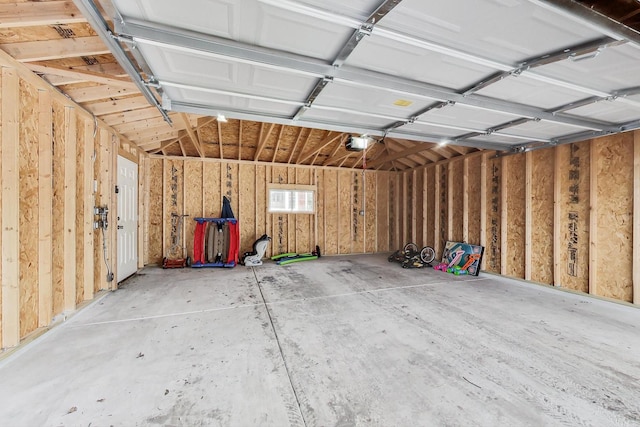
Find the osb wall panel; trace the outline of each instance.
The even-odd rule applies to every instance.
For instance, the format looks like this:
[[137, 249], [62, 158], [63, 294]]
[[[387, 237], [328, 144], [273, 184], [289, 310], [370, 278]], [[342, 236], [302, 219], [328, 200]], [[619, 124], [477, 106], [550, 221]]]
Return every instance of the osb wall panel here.
[[[269, 232], [269, 228], [267, 224], [267, 215], [266, 211], [267, 201], [266, 179], [267, 173], [267, 167], [263, 165], [256, 165], [255, 168], [254, 193], [255, 201], [255, 225], [254, 232], [257, 237], [267, 234], [273, 238], [273, 237]], [[270, 257], [274, 254], [273, 247], [273, 241], [268, 246], [266, 256]]]
[[547, 284], [553, 284], [553, 272], [554, 254], [553, 250], [554, 232], [554, 161], [555, 151], [551, 149], [532, 151], [530, 155], [531, 161], [531, 213], [531, 281]]
[[86, 150], [84, 134], [85, 120], [77, 116], [76, 121], [76, 141], [72, 142], [76, 145], [76, 218], [75, 222], [76, 230], [76, 260], [75, 264], [76, 268], [76, 296], [76, 304], [80, 304], [84, 299], [84, 270], [85, 266], [84, 253], [84, 246], [85, 242], [84, 237], [85, 203], [90, 204], [91, 200], [85, 200], [85, 173], [91, 173], [85, 170], [85, 150]]
[[340, 170], [338, 173], [338, 209], [337, 213], [338, 231], [338, 254], [347, 254], [351, 252], [351, 242], [353, 239], [353, 230], [351, 222], [351, 210], [352, 172]]
[[163, 236], [162, 232], [163, 212], [162, 194], [163, 186], [157, 184], [163, 182], [163, 161], [154, 157], [147, 162], [149, 169], [148, 173], [150, 185], [147, 190], [149, 193], [149, 222], [147, 239], [148, 243], [149, 263], [161, 263], [163, 256], [163, 248], [162, 244]]
[[502, 176], [505, 181], [506, 189], [506, 194], [503, 201], [505, 209], [503, 213], [506, 217], [502, 218], [505, 229], [501, 231], [507, 235], [506, 246], [502, 248], [502, 259], [505, 263], [502, 267], [503, 274], [514, 277], [524, 278], [525, 270], [525, 223], [526, 211], [525, 186], [526, 182], [525, 165], [525, 155], [520, 154], [512, 156], [503, 157], [503, 172]]
[[399, 217], [400, 222], [401, 240], [402, 244], [413, 241], [412, 235], [413, 231], [412, 229], [414, 216], [413, 207], [414, 209], [413, 187], [413, 175], [411, 171], [402, 173], [402, 175], [400, 191], [402, 203], [401, 204], [401, 211]]
[[[363, 217], [364, 225], [365, 247], [365, 252], [370, 253], [378, 252], [378, 245], [376, 229], [376, 206], [377, 202], [376, 183], [376, 177], [374, 172], [367, 171], [364, 174], [365, 181], [364, 186], [364, 191], [365, 195], [364, 199], [365, 207], [365, 216]], [[379, 249], [382, 251], [386, 251], [388, 249]]]
[[584, 292], [589, 292], [589, 270], [590, 180], [590, 141], [558, 146], [555, 159], [558, 163], [557, 168], [560, 172], [556, 185], [560, 186], [559, 211], [559, 224], [560, 230], [558, 238], [560, 253], [555, 255], [559, 273], [554, 279], [556, 285]]
[[220, 191], [221, 185], [221, 179], [220, 181], [222, 163], [206, 163], [203, 165], [204, 171], [204, 217], [220, 217], [222, 205], [222, 196]]
[[376, 203], [376, 222], [377, 234], [376, 232], [377, 246], [378, 250], [384, 252], [392, 250], [390, 244], [390, 235], [389, 231], [390, 225], [390, 215], [389, 203], [390, 199], [389, 182], [389, 172], [379, 172], [372, 176], [376, 179], [376, 189], [375, 193]]
[[487, 238], [485, 246], [484, 260], [486, 270], [492, 272], [497, 273], [501, 273], [501, 205], [502, 201], [501, 192], [501, 159], [497, 158], [489, 158], [487, 161], [487, 184], [486, 189], [487, 213], [485, 211], [487, 228], [486, 232]]
[[436, 245], [436, 255], [441, 256], [448, 237], [448, 216], [449, 208], [448, 204], [449, 196], [448, 198], [449, 191], [448, 170], [447, 165], [441, 165], [436, 167], [438, 191], [438, 208], [436, 214], [439, 219], [439, 224], [437, 232], [439, 237], [435, 243]]
[[448, 236], [447, 240], [456, 241], [463, 241], [463, 227], [464, 215], [463, 217], [464, 177], [463, 173], [464, 171], [464, 165], [462, 160], [450, 161], [451, 185], [448, 189], [448, 197], [451, 201], [449, 208], [451, 210], [448, 214], [448, 218], [451, 219], [451, 224], [448, 225], [448, 229], [452, 232]]
[[337, 218], [338, 206], [338, 175], [337, 170], [324, 170], [324, 194], [321, 196], [324, 200], [324, 208], [325, 248], [323, 248], [328, 255], [338, 254], [338, 239], [339, 235]]
[[[315, 230], [315, 215], [295, 215], [295, 246], [294, 250], [298, 253], [302, 253], [312, 251], [316, 245]], [[295, 183], [302, 185], [311, 185], [315, 184], [314, 179], [314, 170], [310, 168], [295, 168]]]
[[352, 240], [350, 253], [363, 253], [365, 250], [365, 217], [366, 207], [364, 189], [364, 173], [360, 171], [350, 173], [352, 177], [351, 200], [351, 213], [350, 211], [352, 234]]
[[181, 244], [176, 247], [181, 231], [177, 226], [177, 222], [172, 219], [172, 214], [178, 215], [182, 215], [184, 211], [184, 162], [170, 159], [164, 161], [163, 182], [164, 190], [164, 228], [165, 232], [164, 239], [164, 256], [171, 258], [177, 258], [182, 256]]
[[426, 232], [426, 241], [424, 244], [435, 248], [435, 195], [436, 193], [435, 188], [436, 184], [435, 177], [435, 167], [428, 167], [424, 169], [425, 183], [425, 197], [426, 203], [423, 205], [425, 210], [424, 217]]
[[52, 130], [53, 144], [53, 211], [59, 214], [53, 215], [52, 222], [53, 248], [52, 252], [53, 266], [52, 274], [53, 276], [53, 313], [59, 313], [64, 310], [64, 285], [63, 281], [64, 269], [64, 218], [63, 214], [64, 210], [64, 166], [65, 144], [64, 136], [65, 134], [64, 106], [54, 101], [53, 108], [53, 126]]
[[20, 214], [19, 233], [20, 247], [19, 270], [20, 319], [20, 336], [24, 337], [38, 327], [38, 272], [37, 264], [38, 254], [38, 141], [38, 115], [32, 112], [38, 111], [38, 96], [36, 88], [21, 80], [20, 85], [20, 123], [19, 130], [20, 134], [19, 149], [20, 204], [19, 208]]
[[247, 252], [252, 250], [252, 246], [255, 240], [263, 234], [257, 234], [256, 227], [256, 191], [255, 187], [256, 175], [256, 169], [254, 165], [240, 164], [239, 169], [238, 184], [240, 197], [238, 202], [239, 206], [237, 217], [241, 219], [240, 249], [241, 253]]
[[476, 156], [468, 159], [468, 185], [467, 189], [468, 193], [468, 243], [478, 245], [480, 244], [481, 218], [481, 162], [482, 160], [480, 156]]
[[[15, 147], [15, 160], [10, 168], [4, 170], [7, 179], [16, 184], [11, 188], [16, 201], [5, 199], [4, 203], [12, 202], [11, 209], [0, 200], [0, 210], [16, 211], [16, 224], [7, 224], [15, 227], [17, 243], [4, 249], [5, 259], [10, 259], [15, 270], [15, 294], [10, 296], [15, 305], [0, 304], [2, 311], [0, 318], [10, 319], [13, 336], [0, 335], [0, 347], [5, 348], [14, 346], [39, 327], [46, 327], [65, 310], [71, 311], [82, 301], [93, 297], [91, 290], [97, 277], [84, 267], [93, 263], [84, 256], [96, 259], [102, 254], [101, 249], [85, 250], [93, 235], [87, 235], [85, 225], [88, 220], [84, 208], [94, 203], [86, 184], [93, 178], [101, 185], [100, 177], [94, 174], [87, 150], [95, 151], [91, 140], [85, 148], [85, 131], [90, 115], [21, 65], [3, 56], [3, 64], [10, 62], [1, 74], [6, 80], [0, 96], [5, 101], [0, 109], [7, 118], [16, 117], [15, 127], [2, 134], [7, 140], [0, 141], [1, 147]], [[96, 149], [96, 159], [102, 155], [101, 150]], [[64, 176], [70, 171], [75, 171], [74, 176]], [[114, 259], [115, 249], [108, 257]]]
[[[277, 213], [270, 214], [272, 228], [271, 233], [275, 254], [290, 252], [289, 247], [289, 235], [288, 231], [289, 221], [289, 215], [279, 212]], [[276, 184], [289, 184], [289, 169], [285, 166], [275, 166], [271, 168], [271, 183]]]
[[389, 240], [390, 250], [394, 251], [399, 249], [401, 237], [400, 233], [401, 219], [401, 212], [402, 196], [400, 190], [402, 176], [398, 174], [389, 174], [388, 196], [389, 200], [389, 229], [388, 227], [389, 234], [388, 238]]
[[424, 187], [425, 183], [422, 178], [424, 173], [423, 170], [414, 170], [412, 174], [412, 178], [414, 182], [414, 193], [413, 197], [414, 201], [415, 218], [412, 227], [414, 230], [412, 234], [412, 239], [420, 248], [426, 245], [424, 234], [425, 224], [424, 216], [425, 212], [423, 208], [424, 204]]
[[633, 262], [632, 254], [633, 218], [633, 180], [628, 178], [633, 176], [633, 134], [627, 133], [592, 141], [592, 168], [595, 172], [596, 187], [591, 194], [597, 208], [595, 238], [592, 247], [596, 249], [592, 262], [596, 263], [595, 282], [596, 294], [603, 296], [631, 302], [633, 298], [632, 292]]
[[203, 190], [202, 186], [203, 172], [203, 163], [198, 161], [186, 161], [184, 165], [185, 204], [184, 214], [189, 216], [184, 218], [184, 235], [183, 237], [187, 255], [193, 259], [193, 251], [196, 222], [194, 218], [202, 216], [202, 206]]
[[[387, 189], [390, 181], [397, 173], [353, 170], [345, 170], [252, 163], [169, 158], [163, 160], [153, 156], [149, 162], [149, 181], [163, 184], [149, 189], [149, 262], [158, 264], [171, 245], [170, 212], [180, 212], [184, 203], [187, 222], [198, 216], [219, 217], [222, 195], [230, 195], [235, 216], [240, 222], [241, 252], [250, 251], [255, 239], [266, 233], [272, 238], [266, 256], [287, 252], [310, 252], [318, 245], [326, 255], [389, 251], [389, 213], [390, 205]], [[268, 185], [272, 184], [316, 185], [316, 214], [295, 214], [268, 213]], [[193, 226], [185, 225], [187, 253], [192, 256], [193, 244]], [[216, 198], [212, 188], [219, 192]]]

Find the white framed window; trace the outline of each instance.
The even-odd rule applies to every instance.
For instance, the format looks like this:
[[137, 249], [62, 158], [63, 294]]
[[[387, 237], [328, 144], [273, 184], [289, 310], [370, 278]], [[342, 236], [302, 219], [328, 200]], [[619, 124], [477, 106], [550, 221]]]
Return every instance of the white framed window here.
[[270, 184], [268, 187], [268, 211], [274, 213], [279, 212], [286, 213], [315, 214], [315, 199], [316, 187], [311, 185], [279, 184]]

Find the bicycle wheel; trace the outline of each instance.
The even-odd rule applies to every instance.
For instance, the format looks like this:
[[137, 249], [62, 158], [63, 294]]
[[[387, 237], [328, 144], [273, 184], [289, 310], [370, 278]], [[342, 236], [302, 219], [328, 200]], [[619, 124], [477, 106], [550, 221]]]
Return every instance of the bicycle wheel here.
[[405, 253], [407, 252], [416, 253], [418, 252], [418, 248], [416, 244], [414, 243], [407, 243], [404, 247], [403, 249]]
[[434, 249], [428, 246], [425, 246], [421, 251], [420, 253], [420, 257], [423, 262], [429, 264], [434, 261], [435, 257], [435, 253]]

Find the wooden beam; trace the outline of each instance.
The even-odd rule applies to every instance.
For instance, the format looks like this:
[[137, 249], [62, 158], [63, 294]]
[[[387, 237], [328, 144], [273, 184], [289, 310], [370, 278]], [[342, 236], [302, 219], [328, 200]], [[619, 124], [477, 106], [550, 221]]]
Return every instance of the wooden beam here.
[[102, 116], [99, 118], [108, 125], [113, 127], [131, 122], [141, 121], [149, 119], [160, 118], [161, 116], [158, 110], [154, 107], [149, 106], [149, 107], [141, 109], [123, 112], [119, 112]]
[[319, 143], [319, 147], [310, 150], [310, 151], [303, 155], [301, 150], [301, 154], [297, 159], [296, 163], [300, 164], [322, 150], [326, 147], [331, 144], [337, 139], [342, 138], [343, 134], [336, 132], [329, 132], [325, 138]]
[[66, 106], [64, 110], [64, 142], [65, 146], [64, 165], [64, 210], [63, 214], [64, 230], [64, 251], [65, 255], [63, 264], [64, 292], [64, 311], [71, 311], [76, 309], [76, 262], [74, 254], [76, 253], [76, 166], [77, 139], [76, 117], [74, 108]]
[[258, 160], [260, 155], [264, 148], [269, 137], [275, 126], [274, 123], [269, 124], [268, 130], [264, 133], [264, 129], [267, 124], [263, 123], [260, 131], [258, 145], [254, 157], [254, 161]]
[[[113, 126], [119, 133], [124, 135], [129, 134], [133, 132], [139, 132], [155, 128], [161, 127], [165, 127], [168, 125], [165, 121], [163, 117], [159, 115], [156, 117], [146, 119], [131, 121], [127, 123], [114, 125]], [[178, 122], [178, 126], [183, 126], [179, 119], [176, 114], [170, 114], [170, 116], [174, 122]]]
[[1, 125], [2, 145], [1, 149], [2, 207], [1, 213], [2, 225], [1, 229], [2, 245], [2, 348], [14, 347], [20, 343], [20, 291], [19, 287], [20, 271], [19, 261], [20, 257], [19, 226], [20, 222], [19, 161], [19, 143], [20, 139], [19, 124], [20, 101], [19, 96], [19, 77], [16, 69], [2, 67]]
[[[417, 143], [412, 147], [401, 151], [395, 152], [381, 159], [372, 161], [369, 166], [374, 169], [377, 165], [386, 163], [390, 161], [400, 159], [407, 156], [425, 151], [430, 150], [434, 148], [435, 144], [425, 143], [421, 142]], [[390, 140], [391, 138], [386, 139]]]
[[35, 73], [40, 74], [53, 75], [75, 79], [78, 81], [89, 81], [107, 85], [137, 90], [137, 86], [127, 77], [120, 77], [108, 74], [86, 70], [80, 70], [76, 68], [67, 68], [44, 63], [28, 63], [24, 65]]
[[53, 163], [52, 154], [52, 103], [50, 90], [39, 90], [38, 95], [39, 108], [38, 119], [38, 163], [38, 212], [39, 216], [38, 227], [39, 242], [38, 247], [38, 327], [47, 327], [51, 322], [53, 313], [52, 248], [52, 214], [53, 188], [52, 167]]
[[[200, 140], [192, 128], [190, 123], [189, 118], [186, 113], [179, 113], [179, 118], [183, 123], [185, 127], [186, 132], [197, 151], [200, 157], [204, 157]], [[180, 142], [181, 146], [181, 149], [183, 149], [183, 153], [184, 155], [184, 150], [182, 146], [182, 142]]]
[[[291, 150], [287, 163], [290, 164], [296, 151], [300, 141], [305, 128], [300, 128], [295, 142], [293, 147]], [[304, 146], [308, 140], [312, 132], [310, 131], [307, 135], [305, 142]]]
[[72, 1], [47, 1], [45, 2], [28, 2], [8, 3], [0, 4], [0, 28], [8, 28], [70, 24], [86, 22], [84, 17], [75, 6]]
[[139, 147], [143, 147], [151, 143], [153, 138], [156, 142], [160, 137], [160, 141], [172, 138], [178, 136], [178, 132], [183, 131], [182, 125], [172, 127], [166, 124], [163, 126], [138, 132], [134, 132], [125, 134], [126, 137], [135, 142], [136, 142]]
[[634, 197], [633, 208], [633, 261], [633, 304], [640, 304], [640, 131], [634, 131]]
[[323, 166], [326, 166], [330, 164], [334, 161], [335, 161], [335, 156], [342, 146], [343, 142], [342, 138], [338, 140], [337, 139], [335, 146], [330, 154], [327, 158], [323, 163]]
[[274, 153], [272, 159], [272, 163], [276, 163], [275, 162], [277, 155], [278, 150], [280, 145], [283, 133], [284, 133], [285, 127], [286, 126], [282, 125], [276, 141], [276, 145], [274, 151]]
[[83, 37], [38, 41], [32, 41], [0, 44], [1, 48], [19, 62], [28, 62], [43, 61], [84, 56], [92, 56], [96, 55], [109, 54], [109, 50], [98, 35], [97, 36]]
[[178, 138], [182, 138], [180, 131], [173, 131], [164, 134], [160, 134], [155, 136], [152, 136], [145, 138], [139, 142], [136, 142], [139, 148], [145, 150], [145, 147], [152, 146], [159, 142], [164, 142], [168, 140], [175, 140]]
[[182, 156], [182, 157], [186, 157], [185, 151], [182, 138], [181, 140], [180, 138], [178, 141], [180, 149]]
[[95, 115], [100, 116], [120, 112], [144, 108], [150, 105], [144, 96], [135, 96], [137, 97], [132, 97], [88, 104], [82, 106]]
[[134, 87], [128, 88], [119, 86], [101, 85], [99, 86], [84, 87], [80, 88], [67, 90], [64, 92], [77, 103], [82, 103], [129, 95], [139, 93], [138, 89]]
[[162, 142], [160, 147], [152, 151], [150, 154], [155, 154], [162, 151], [172, 145], [178, 142], [180, 140], [177, 138], [169, 141]]

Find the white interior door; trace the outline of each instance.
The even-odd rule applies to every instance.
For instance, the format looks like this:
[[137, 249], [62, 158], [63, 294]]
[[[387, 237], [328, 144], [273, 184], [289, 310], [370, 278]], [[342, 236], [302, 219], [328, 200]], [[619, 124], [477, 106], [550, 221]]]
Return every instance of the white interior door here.
[[138, 164], [118, 155], [117, 163], [118, 171], [117, 183], [118, 187], [117, 229], [117, 283], [136, 273], [138, 260], [137, 253], [138, 201]]

